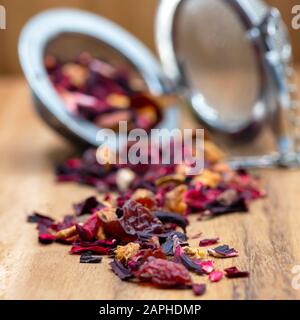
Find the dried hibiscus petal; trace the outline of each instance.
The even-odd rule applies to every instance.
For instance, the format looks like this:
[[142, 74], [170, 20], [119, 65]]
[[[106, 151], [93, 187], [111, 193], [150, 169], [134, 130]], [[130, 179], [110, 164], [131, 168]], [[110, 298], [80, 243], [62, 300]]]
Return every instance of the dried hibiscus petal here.
[[212, 271], [209, 275], [209, 280], [212, 282], [216, 282], [220, 281], [223, 277], [223, 272], [218, 270], [214, 270], [216, 271]]
[[100, 263], [102, 261], [102, 257], [97, 256], [93, 256], [90, 252], [85, 252], [87, 253], [83, 253], [80, 257], [80, 263]]
[[96, 253], [102, 255], [107, 255], [111, 253], [112, 249], [116, 247], [116, 242], [113, 240], [98, 240], [94, 242], [83, 242], [75, 243], [72, 247], [70, 251], [71, 254], [78, 254], [86, 252], [91, 252]]
[[122, 280], [127, 280], [133, 277], [133, 275], [130, 269], [126, 268], [121, 262], [116, 259], [114, 259], [110, 264], [111, 268], [116, 275]]
[[224, 270], [227, 278], [240, 278], [249, 277], [249, 272], [245, 271], [240, 271], [237, 267], [233, 266], [234, 267], [227, 268]]
[[227, 245], [222, 245], [215, 248], [208, 249], [208, 253], [213, 256], [215, 257], [222, 258], [226, 258], [235, 257], [239, 255], [238, 251], [233, 248], [231, 248]]
[[165, 255], [173, 255], [175, 250], [174, 246], [178, 245], [178, 243], [183, 243], [187, 241], [187, 236], [183, 233], [174, 231], [169, 235], [165, 241], [161, 246], [162, 249]]
[[206, 210], [209, 204], [215, 201], [216, 197], [220, 194], [220, 190], [200, 188], [202, 189], [191, 189], [186, 192], [185, 197], [185, 201], [192, 213], [193, 212], [200, 212]]
[[212, 261], [198, 261], [195, 263], [198, 263], [201, 267], [203, 271], [207, 274], [210, 274], [214, 269], [214, 262]]
[[104, 205], [97, 201], [96, 197], [93, 196], [86, 199], [84, 201], [73, 205], [75, 211], [77, 216], [83, 215], [86, 214], [90, 214], [94, 212], [95, 210], [99, 210], [105, 207]]
[[141, 250], [133, 256], [132, 256], [128, 262], [128, 266], [129, 266], [131, 270], [138, 270], [141, 265], [149, 259], [147, 258], [155, 258], [164, 259], [166, 258], [164, 252], [159, 248], [155, 247], [154, 249], [150, 249], [150, 248]]
[[83, 226], [82, 226], [78, 224], [76, 225], [76, 229], [78, 233], [81, 240], [84, 241], [89, 241], [93, 240], [96, 236], [101, 223], [97, 213], [94, 213], [93, 215], [89, 217], [87, 221], [85, 222]]
[[228, 213], [241, 212], [246, 212], [249, 210], [248, 205], [246, 199], [239, 197], [239, 198], [230, 204], [229, 205], [225, 204], [221, 201], [217, 200], [207, 205], [206, 208], [208, 210], [214, 215], [219, 215]]
[[58, 232], [62, 230], [67, 229], [73, 227], [76, 223], [76, 218], [74, 216], [70, 215], [66, 215], [65, 217], [64, 215], [63, 221], [57, 223], [52, 225], [52, 229]]
[[195, 260], [191, 258], [185, 253], [183, 248], [179, 245], [177, 245], [175, 249], [174, 256], [176, 263], [177, 261], [181, 263], [189, 270], [194, 272], [198, 274], [203, 274], [205, 273], [200, 264], [197, 263], [196, 260]]
[[201, 247], [213, 245], [217, 243], [218, 243], [219, 239], [218, 237], [216, 238], [204, 239], [200, 241], [199, 246], [203, 246]]
[[204, 294], [206, 291], [206, 284], [193, 284], [192, 287], [193, 291], [196, 296], [200, 296]]
[[135, 277], [136, 277], [141, 281], [149, 282], [162, 288], [175, 287], [182, 287], [191, 286], [192, 282], [190, 275], [187, 269], [183, 265], [170, 261], [162, 259], [153, 259], [148, 262], [146, 262], [140, 267], [138, 271], [134, 272]]
[[50, 226], [54, 223], [54, 219], [45, 215], [35, 212], [33, 213], [27, 217], [27, 222], [34, 223], [39, 223]]
[[40, 235], [39, 233], [38, 239], [40, 243], [45, 244], [49, 244], [53, 243], [56, 239], [55, 235], [50, 234], [46, 233], [41, 233]]
[[161, 222], [166, 223], [171, 223], [176, 225], [182, 228], [184, 232], [186, 232], [186, 228], [188, 224], [188, 222], [186, 218], [179, 214], [171, 212], [161, 211], [154, 211], [153, 213]]
[[119, 220], [114, 220], [106, 223], [102, 223], [104, 232], [107, 237], [109, 238], [113, 238], [117, 240], [123, 244], [134, 241], [137, 239], [137, 236], [135, 235], [128, 234], [124, 229]]

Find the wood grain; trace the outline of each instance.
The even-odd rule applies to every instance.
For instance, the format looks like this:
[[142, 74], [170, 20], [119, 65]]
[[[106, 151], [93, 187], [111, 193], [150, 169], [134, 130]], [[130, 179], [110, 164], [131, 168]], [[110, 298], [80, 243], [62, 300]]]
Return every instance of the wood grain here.
[[[7, 31], [0, 30], [0, 73], [15, 73], [20, 71], [17, 54], [17, 45], [19, 34], [23, 26], [30, 17], [46, 9], [58, 7], [71, 7], [83, 9], [97, 13], [119, 24], [131, 32], [147, 45], [151, 50], [155, 51], [154, 34], [153, 36], [155, 13], [158, 0], [84, 0], [32, 0], [28, 1], [18, 0], [2, 0], [0, 4], [5, 6], [7, 13]], [[292, 16], [291, 10], [294, 5], [299, 4], [299, 0], [267, 0], [266, 2], [279, 8], [290, 31], [294, 49], [295, 60], [300, 62], [300, 30], [293, 30], [291, 26]]]
[[[0, 299], [7, 299], [191, 299], [195, 298], [189, 290], [158, 290], [121, 282], [109, 269], [107, 258], [99, 265], [87, 265], [79, 264], [79, 257], [67, 254], [68, 247], [61, 245], [42, 246], [37, 243], [37, 235], [33, 225], [25, 222], [27, 213], [33, 210], [37, 210], [58, 218], [71, 211], [71, 203], [94, 193], [91, 188], [68, 184], [55, 184], [53, 170], [54, 166], [74, 151], [69, 145], [44, 125], [33, 110], [28, 88], [22, 78], [0, 78], [0, 125], [1, 129], [0, 142], [1, 150], [0, 173]], [[240, 251], [240, 257], [232, 259], [217, 260], [217, 266], [221, 268], [237, 265], [242, 269], [249, 270], [251, 274], [249, 279], [230, 280], [225, 279], [219, 283], [208, 285], [207, 293], [202, 299], [300, 299], [300, 291], [294, 290], [291, 285], [292, 278], [291, 267], [300, 264], [300, 230], [299, 170], [274, 170], [259, 171], [268, 197], [252, 204], [249, 214], [233, 214], [202, 222], [196, 221], [197, 216], [192, 217], [188, 233], [193, 236], [201, 231], [205, 237], [220, 236], [223, 242], [233, 246]], [[199, 240], [192, 240], [196, 246]], [[198, 282], [205, 281], [198, 276]]]

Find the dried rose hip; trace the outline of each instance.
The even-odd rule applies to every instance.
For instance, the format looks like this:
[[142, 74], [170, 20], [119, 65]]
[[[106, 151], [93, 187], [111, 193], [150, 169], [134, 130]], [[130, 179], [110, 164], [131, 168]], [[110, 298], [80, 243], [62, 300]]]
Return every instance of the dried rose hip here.
[[157, 234], [162, 234], [164, 231], [164, 227], [161, 221], [152, 214], [149, 209], [138, 202], [130, 200], [124, 204], [123, 209], [123, 215], [120, 222], [126, 232], [131, 235], [146, 236], [151, 236]]
[[163, 288], [172, 287], [191, 286], [192, 282], [190, 275], [187, 269], [183, 265], [175, 263], [174, 262], [162, 259], [155, 259], [144, 263], [137, 272], [133, 273], [139, 280], [147, 282], [151, 282], [153, 284]]

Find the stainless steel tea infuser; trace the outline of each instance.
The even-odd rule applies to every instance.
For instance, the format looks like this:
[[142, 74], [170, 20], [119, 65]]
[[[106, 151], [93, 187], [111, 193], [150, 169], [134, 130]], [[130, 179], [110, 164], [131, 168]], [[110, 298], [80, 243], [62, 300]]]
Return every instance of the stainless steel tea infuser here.
[[[97, 145], [96, 134], [99, 128], [84, 120], [78, 119], [69, 114], [49, 80], [44, 65], [44, 55], [50, 53], [65, 60], [72, 60], [83, 51], [89, 51], [110, 59], [119, 59], [135, 70], [152, 94], [176, 94], [188, 105], [197, 119], [205, 127], [209, 128], [214, 138], [237, 144], [251, 144], [267, 127], [272, 133], [272, 138], [276, 144], [277, 151], [257, 156], [244, 156], [228, 160], [234, 167], [249, 167], [298, 166], [300, 162], [300, 149], [297, 144], [300, 139], [300, 122], [297, 117], [297, 104], [295, 98], [295, 87], [292, 81], [292, 51], [287, 29], [282, 20], [278, 10], [267, 5], [260, 0], [160, 0], [155, 24], [156, 32], [156, 41], [161, 64], [143, 44], [123, 29], [104, 18], [78, 10], [66, 9], [51, 10], [38, 15], [29, 21], [22, 31], [19, 44], [20, 60], [26, 77], [33, 92], [37, 109], [48, 124], [67, 137], [77, 142]], [[166, 113], [163, 121], [159, 126], [171, 129], [178, 126], [176, 108], [170, 108]]]

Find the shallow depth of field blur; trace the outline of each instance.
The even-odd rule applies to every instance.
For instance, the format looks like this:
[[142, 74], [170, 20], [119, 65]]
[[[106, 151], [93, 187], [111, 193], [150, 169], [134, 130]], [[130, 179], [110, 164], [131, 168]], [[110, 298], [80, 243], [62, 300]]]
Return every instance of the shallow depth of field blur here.
[[[26, 0], [2, 0], [0, 4], [6, 8], [7, 14], [7, 30], [0, 30], [0, 42], [1, 46], [0, 55], [0, 74], [13, 74], [21, 72], [17, 55], [17, 43], [19, 33], [22, 27], [30, 17], [41, 11], [51, 8], [60, 7], [72, 7], [87, 10], [101, 15], [116, 22], [131, 32], [141, 40], [155, 52], [154, 36], [153, 36], [155, 13], [158, 0], [63, 0]], [[290, 30], [293, 43], [295, 61], [300, 63], [300, 30], [293, 30], [291, 21], [293, 17], [292, 10], [293, 7], [300, 4], [299, 0], [267, 0], [266, 2], [278, 8], [281, 12], [286, 23]]]

